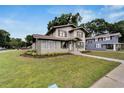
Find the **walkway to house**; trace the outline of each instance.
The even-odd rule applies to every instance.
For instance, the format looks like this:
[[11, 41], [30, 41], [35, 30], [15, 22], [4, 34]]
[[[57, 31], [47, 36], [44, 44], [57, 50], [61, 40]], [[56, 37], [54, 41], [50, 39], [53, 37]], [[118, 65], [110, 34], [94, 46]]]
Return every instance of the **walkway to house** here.
[[93, 88], [124, 88], [124, 64], [122, 64], [120, 65], [109, 73], [95, 83], [90, 87]]
[[122, 63], [121, 65], [120, 65], [109, 73], [99, 80], [92, 85], [91, 88], [124, 88], [124, 60], [115, 59], [103, 57], [89, 55], [80, 53], [81, 52], [72, 52], [72, 54], [84, 56], [89, 57], [101, 59], [109, 61], [109, 62], [114, 61]]
[[104, 57], [97, 56], [91, 55], [83, 54], [79, 52], [72, 52], [72, 54], [84, 56], [89, 57], [100, 59], [107, 60], [108, 61], [112, 61], [119, 62], [123, 64], [124, 64], [124, 60], [116, 59]]

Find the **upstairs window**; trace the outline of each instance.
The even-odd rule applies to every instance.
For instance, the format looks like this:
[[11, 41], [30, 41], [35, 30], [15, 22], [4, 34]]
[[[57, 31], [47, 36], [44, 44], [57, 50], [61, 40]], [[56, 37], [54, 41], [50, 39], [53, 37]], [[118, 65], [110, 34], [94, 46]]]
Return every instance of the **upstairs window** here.
[[98, 40], [98, 38], [96, 38], [95, 41], [96, 43]]
[[58, 30], [58, 36], [63, 37], [67, 37], [67, 32], [62, 30]]
[[113, 36], [110, 36], [110, 40], [114, 39], [113, 38]]
[[110, 40], [110, 37], [106, 37], [106, 40]]
[[103, 41], [103, 38], [98, 38], [98, 41]]
[[91, 39], [86, 41], [88, 42], [86, 43], [93, 43], [95, 41]]
[[83, 33], [81, 32], [77, 32], [77, 37], [78, 37], [82, 38], [83, 37]]

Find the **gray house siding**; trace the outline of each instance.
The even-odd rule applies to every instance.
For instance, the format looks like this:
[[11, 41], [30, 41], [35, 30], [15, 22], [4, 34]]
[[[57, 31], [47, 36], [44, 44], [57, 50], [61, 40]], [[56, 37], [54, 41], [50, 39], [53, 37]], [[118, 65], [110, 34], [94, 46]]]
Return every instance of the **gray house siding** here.
[[37, 40], [37, 42], [36, 47], [37, 45], [36, 50], [38, 54], [41, 54], [54, 53], [67, 52], [68, 52], [68, 49], [62, 48], [61, 47], [61, 42], [60, 41], [50, 40]]
[[[86, 49], [89, 50], [106, 50], [106, 46], [103, 44], [117, 44], [118, 42], [118, 38], [120, 37], [116, 36], [112, 36], [110, 40], [97, 40], [97, 41], [95, 40], [99, 38], [87, 39], [86, 40]], [[101, 48], [97, 48], [96, 45], [97, 45], [100, 44], [101, 46]]]

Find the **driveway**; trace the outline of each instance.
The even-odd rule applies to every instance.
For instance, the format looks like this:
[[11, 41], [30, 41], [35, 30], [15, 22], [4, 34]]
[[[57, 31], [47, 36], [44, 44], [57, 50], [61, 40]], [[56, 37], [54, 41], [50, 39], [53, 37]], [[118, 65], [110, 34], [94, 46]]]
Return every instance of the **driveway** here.
[[95, 83], [90, 87], [93, 88], [124, 88], [124, 64], [122, 64], [120, 65], [109, 73]]

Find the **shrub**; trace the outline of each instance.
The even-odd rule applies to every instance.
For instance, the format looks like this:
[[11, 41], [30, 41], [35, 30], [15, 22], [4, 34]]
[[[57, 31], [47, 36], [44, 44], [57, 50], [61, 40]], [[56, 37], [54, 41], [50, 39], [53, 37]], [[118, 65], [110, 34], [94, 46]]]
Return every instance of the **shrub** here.
[[41, 54], [37, 54], [35, 50], [29, 50], [27, 51], [23, 54], [21, 55], [25, 56], [29, 56], [32, 57], [30, 56], [38, 58], [51, 57], [62, 55], [67, 55], [71, 53], [53, 53]]
[[84, 50], [86, 51], [81, 51], [81, 53], [89, 53], [91, 51], [88, 50]]
[[36, 52], [32, 52], [32, 56], [36, 56], [38, 54]]

